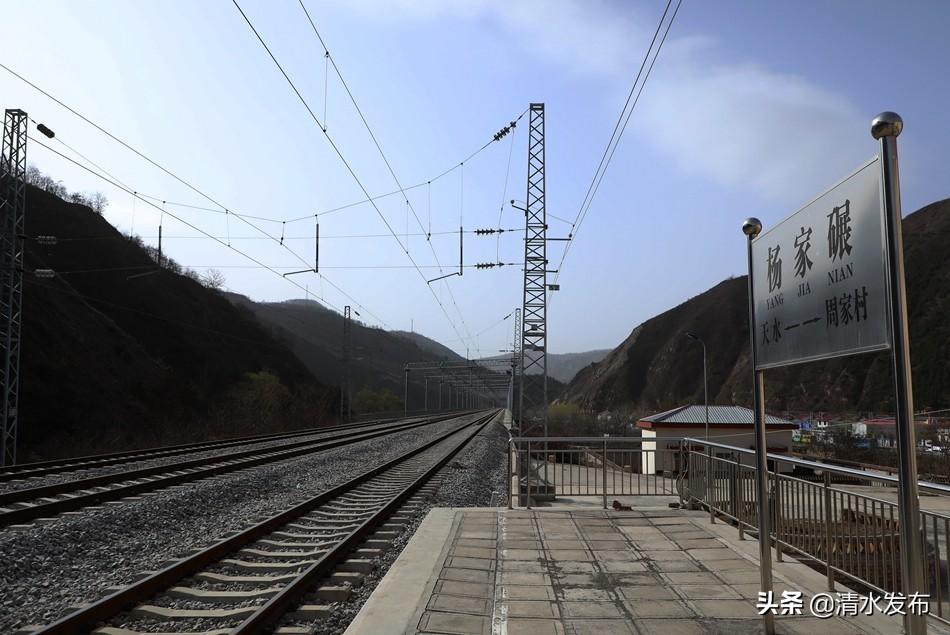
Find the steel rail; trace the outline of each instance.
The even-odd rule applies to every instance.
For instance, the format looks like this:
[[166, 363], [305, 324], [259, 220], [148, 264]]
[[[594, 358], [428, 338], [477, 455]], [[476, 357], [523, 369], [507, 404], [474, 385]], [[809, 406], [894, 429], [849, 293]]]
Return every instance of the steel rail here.
[[493, 412], [440, 436], [315, 496], [197, 552], [143, 578], [60, 619], [33, 632], [33, 635], [69, 635], [88, 632], [97, 624], [106, 621], [146, 600], [179, 581], [202, 570], [216, 562], [290, 523], [375, 477], [434, 446], [469, 426], [488, 423], [498, 412]]
[[457, 443], [434, 464], [399, 493], [389, 502], [363, 522], [339, 543], [306, 569], [295, 579], [269, 600], [243, 622], [231, 631], [231, 635], [250, 635], [262, 632], [298, 603], [313, 585], [331, 574], [337, 565], [370, 534], [443, 467], [497, 416], [497, 411], [492, 413], [473, 423], [477, 428]]
[[252, 443], [294, 438], [311, 435], [328, 433], [374, 425], [382, 425], [399, 420], [391, 418], [349, 424], [248, 436], [169, 446], [163, 446], [118, 452], [59, 459], [5, 467], [0, 472], [0, 483], [9, 481], [109, 466], [122, 463], [149, 460], [155, 458], [162, 458], [195, 452], [239, 446]]
[[[291, 444], [278, 449], [253, 450], [108, 475], [53, 485], [14, 491], [0, 495], [0, 504], [31, 501], [52, 496], [135, 480], [135, 482], [101, 491], [87, 493], [10, 510], [0, 514], [0, 526], [23, 523], [39, 518], [51, 516], [104, 502], [128, 497], [144, 492], [231, 472], [290, 459], [440, 422], [454, 417], [442, 416], [367, 432], [340, 434], [329, 438]], [[139, 480], [150, 476], [161, 476], [155, 479]]]

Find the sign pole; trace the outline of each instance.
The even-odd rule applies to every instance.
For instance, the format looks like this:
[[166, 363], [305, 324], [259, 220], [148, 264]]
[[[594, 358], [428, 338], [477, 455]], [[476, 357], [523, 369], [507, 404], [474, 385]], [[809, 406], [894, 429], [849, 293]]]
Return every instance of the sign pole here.
[[[884, 112], [875, 117], [871, 124], [871, 136], [880, 141], [880, 150], [885, 218], [885, 236], [890, 307], [893, 370], [896, 402], [896, 428], [899, 464], [899, 503], [901, 566], [903, 590], [906, 597], [925, 591], [921, 564], [923, 560], [923, 547], [921, 538], [911, 368], [909, 345], [907, 306], [902, 238], [900, 189], [896, 138], [901, 133], [903, 124], [901, 117], [894, 112]], [[904, 618], [904, 631], [909, 635], [922, 635], [927, 631], [926, 617], [908, 610]]]
[[[769, 593], [773, 592], [772, 566], [770, 544], [770, 511], [768, 488], [767, 442], [765, 425], [764, 382], [763, 371], [756, 370], [757, 348], [756, 334], [755, 305], [753, 293], [753, 265], [752, 240], [762, 232], [762, 222], [756, 218], [748, 218], [743, 222], [742, 231], [747, 236], [748, 268], [748, 291], [751, 364], [753, 368], [753, 398], [756, 469], [756, 495], [758, 503], [757, 512], [759, 529], [758, 534], [760, 566], [760, 586], [762, 592]], [[763, 615], [765, 634], [774, 635], [775, 631], [774, 614], [767, 610]]]

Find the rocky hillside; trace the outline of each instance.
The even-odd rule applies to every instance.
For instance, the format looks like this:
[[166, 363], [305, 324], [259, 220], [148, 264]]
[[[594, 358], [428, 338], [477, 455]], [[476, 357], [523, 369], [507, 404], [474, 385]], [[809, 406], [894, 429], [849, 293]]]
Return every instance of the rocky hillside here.
[[[333, 411], [334, 392], [323, 387], [289, 349], [258, 324], [253, 315], [180, 271], [170, 262], [160, 271], [150, 251], [117, 231], [104, 218], [83, 205], [71, 203], [31, 185], [27, 193], [26, 232], [29, 236], [56, 235], [59, 243], [49, 246], [26, 240], [26, 272], [46, 268], [56, 270], [56, 278], [42, 279], [28, 273], [24, 276], [19, 433], [21, 461], [70, 454], [74, 455], [311, 425]], [[243, 407], [250, 401], [268, 409]]]
[[[549, 377], [554, 379], [561, 383], [568, 383], [573, 379], [577, 372], [593, 363], [599, 362], [610, 353], [610, 349], [600, 349], [575, 353], [548, 353], [547, 360]], [[511, 357], [504, 355], [497, 355], [483, 359], [494, 360]]]
[[[705, 340], [708, 352], [710, 402], [721, 404], [751, 405], [751, 392], [746, 277], [732, 278], [636, 327], [624, 342], [601, 361], [580, 371], [561, 398], [586, 410], [620, 409], [640, 413], [659, 411], [689, 402], [700, 403], [703, 397], [702, 347], [684, 335], [690, 330]], [[946, 247], [950, 234], [950, 199], [931, 204], [903, 219], [915, 404], [917, 410], [950, 407], [950, 250]], [[889, 354], [868, 354], [768, 371], [765, 375], [767, 407], [776, 411], [887, 412], [894, 408]]]
[[[340, 386], [341, 375], [343, 316], [311, 300], [292, 300], [275, 303], [258, 303], [238, 294], [226, 294], [235, 305], [250, 310], [262, 324], [290, 348], [316, 378], [325, 384]], [[405, 378], [404, 365], [408, 362], [464, 361], [461, 357], [443, 345], [417, 333], [391, 331], [365, 326], [354, 314], [352, 336], [353, 355], [351, 363], [351, 383], [355, 395], [363, 387], [375, 390], [388, 389], [402, 399]], [[410, 373], [410, 408], [414, 404], [422, 407], [424, 386], [420, 374]], [[431, 392], [430, 399], [437, 399], [436, 392]]]

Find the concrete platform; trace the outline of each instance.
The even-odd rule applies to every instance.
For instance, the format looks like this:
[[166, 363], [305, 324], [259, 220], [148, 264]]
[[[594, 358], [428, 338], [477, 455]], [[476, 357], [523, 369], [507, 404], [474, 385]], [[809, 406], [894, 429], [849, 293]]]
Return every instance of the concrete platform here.
[[[411, 634], [583, 635], [645, 634], [678, 635], [709, 633], [763, 633], [762, 619], [755, 608], [758, 593], [757, 542], [751, 538], [740, 542], [736, 528], [721, 522], [711, 524], [707, 514], [696, 511], [665, 509], [659, 497], [625, 498], [624, 503], [634, 505], [635, 512], [602, 511], [590, 501], [573, 501], [570, 505], [532, 510], [478, 509], [433, 509], [345, 633], [349, 635]], [[824, 575], [794, 560], [773, 564], [776, 598], [784, 591], [802, 591], [806, 602], [802, 616], [776, 616], [777, 633], [812, 635], [890, 634], [902, 632], [901, 617], [881, 615], [820, 619], [809, 614], [808, 600], [827, 589]], [[950, 631], [932, 623], [930, 632], [944, 634]], [[838, 584], [837, 592], [850, 591]]]

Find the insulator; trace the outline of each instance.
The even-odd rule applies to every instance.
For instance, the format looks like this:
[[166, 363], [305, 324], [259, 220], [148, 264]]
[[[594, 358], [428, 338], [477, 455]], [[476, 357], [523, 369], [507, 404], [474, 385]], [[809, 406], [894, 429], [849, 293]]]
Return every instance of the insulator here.
[[57, 237], [50, 235], [40, 235], [36, 237], [36, 242], [41, 245], [57, 245]]
[[38, 278], [55, 278], [55, 271], [51, 269], [37, 269], [32, 273]]

